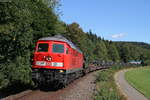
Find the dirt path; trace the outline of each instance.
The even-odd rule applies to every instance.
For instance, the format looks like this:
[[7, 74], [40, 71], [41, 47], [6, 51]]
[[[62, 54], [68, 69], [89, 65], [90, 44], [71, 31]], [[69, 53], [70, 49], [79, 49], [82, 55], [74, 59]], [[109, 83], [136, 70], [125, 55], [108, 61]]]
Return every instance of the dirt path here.
[[25, 94], [27, 95], [21, 95], [21, 93], [20, 93], [16, 95], [10, 96], [4, 99], [1, 100], [92, 100], [92, 97], [95, 90], [95, 74], [98, 72], [93, 72], [89, 74], [87, 74], [87, 75], [76, 80], [67, 86], [66, 88], [55, 91], [47, 91], [35, 90], [37, 91], [27, 90], [31, 92], [27, 93]]
[[128, 83], [125, 79], [125, 76], [124, 75], [126, 71], [129, 71], [127, 70], [121, 70], [123, 71], [119, 71], [119, 72], [115, 74], [115, 80], [119, 88], [123, 95], [126, 95], [124, 96], [128, 99], [126, 100], [148, 100], [144, 95], [140, 93], [134, 88], [130, 85]]

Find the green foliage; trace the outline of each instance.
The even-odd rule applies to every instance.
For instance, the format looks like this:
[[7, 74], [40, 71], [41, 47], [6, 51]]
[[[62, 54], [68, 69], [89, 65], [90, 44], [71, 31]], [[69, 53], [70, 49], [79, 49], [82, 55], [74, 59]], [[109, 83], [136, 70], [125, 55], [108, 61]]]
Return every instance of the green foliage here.
[[[133, 42], [129, 43], [131, 42], [115, 42], [115, 44], [118, 50], [120, 58], [121, 61], [126, 62], [133, 61], [131, 60], [138, 61], [144, 61], [150, 59], [150, 52], [148, 48], [148, 47], [145, 47], [145, 44], [142, 43], [142, 45], [140, 42], [138, 46], [137, 44], [139, 43], [136, 42], [131, 43]], [[147, 46], [147, 43], [146, 45]]]
[[112, 76], [111, 78], [112, 74], [111, 70], [107, 71], [106, 69], [106, 71], [104, 70], [100, 72], [99, 73], [97, 76], [96, 80], [99, 82], [101, 81], [102, 82], [108, 82], [106, 81], [111, 80]]
[[1, 2], [0, 5], [0, 38], [1, 36], [0, 43], [0, 75], [1, 73], [0, 81], [0, 85], [4, 87], [8, 85], [11, 85], [16, 82], [27, 84], [31, 83], [31, 77], [30, 73], [31, 71], [31, 57], [35, 43], [36, 40], [42, 37], [54, 35], [57, 31], [58, 25], [56, 24], [58, 21], [57, 17], [54, 13], [51, 8], [46, 7], [45, 4], [43, 4], [41, 0], [38, 1], [34, 0], [14, 0], [11, 2]]
[[95, 46], [95, 48], [93, 52], [94, 55], [98, 57], [95, 58], [98, 60], [103, 60], [107, 61], [107, 49], [103, 41], [101, 39]]
[[4, 73], [2, 69], [2, 68], [4, 65], [5, 64], [0, 64], [0, 70], [1, 68], [0, 73], [0, 90], [2, 87], [6, 87], [8, 85], [9, 81], [7, 78], [7, 77]]
[[94, 100], [125, 100], [125, 98], [119, 94], [119, 93], [114, 82], [114, 77], [113, 79], [114, 73], [118, 70], [110, 69], [108, 70], [107, 70], [99, 72], [99, 73], [96, 77], [97, 88], [97, 92], [94, 97]]
[[60, 5], [60, 0], [41, 0], [43, 3], [47, 5], [47, 7], [54, 9], [58, 9], [58, 8]]
[[143, 65], [147, 66], [150, 65], [150, 60], [148, 59], [149, 60], [145, 60], [143, 63]]
[[99, 92], [95, 95], [94, 100], [122, 100], [122, 97], [118, 95], [119, 94], [115, 91], [117, 90], [114, 90], [114, 89], [107, 86], [108, 85], [103, 85], [100, 91], [97, 91]]
[[[123, 66], [122, 64], [120, 65], [116, 64], [114, 65], [113, 65], [111, 69], [115, 70], [119, 70], [124, 68], [129, 66]], [[131, 67], [131, 66], [130, 65], [130, 67]]]
[[120, 60], [119, 52], [118, 51], [116, 47], [113, 43], [110, 43], [108, 47], [108, 53], [111, 60], [115, 62], [119, 62]]
[[129, 49], [128, 45], [123, 45], [121, 51], [122, 55], [121, 53], [121, 57], [122, 57], [124, 62], [126, 63], [130, 61], [131, 59], [130, 53], [130, 49]]

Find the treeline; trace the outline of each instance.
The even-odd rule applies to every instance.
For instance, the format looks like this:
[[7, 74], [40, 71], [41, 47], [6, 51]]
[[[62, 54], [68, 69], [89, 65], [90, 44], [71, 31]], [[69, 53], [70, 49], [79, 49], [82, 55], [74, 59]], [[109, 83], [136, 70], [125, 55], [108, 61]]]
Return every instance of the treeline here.
[[69, 25], [67, 25], [67, 32], [69, 33], [65, 33], [66, 37], [70, 38], [70, 40], [71, 40], [83, 51], [86, 58], [89, 62], [95, 61], [95, 60], [99, 61], [112, 62], [118, 62], [127, 63], [131, 61], [140, 61], [145, 65], [149, 65], [150, 63], [150, 49], [148, 49], [148, 44], [144, 43], [143, 44], [139, 43], [140, 45], [136, 45], [138, 44], [138, 42], [132, 42], [134, 43], [128, 42], [115, 42], [106, 40], [98, 36], [91, 31], [87, 32], [84, 32], [77, 23], [73, 23]]
[[58, 0], [13, 0], [10, 2], [0, 2], [0, 88], [6, 87], [17, 83], [26, 84], [32, 84], [31, 75], [31, 62], [32, 54], [34, 50], [35, 44], [38, 39], [42, 37], [52, 36], [57, 34], [61, 34], [69, 39], [80, 48], [83, 52], [87, 61], [87, 62], [91, 62], [95, 60], [101, 61], [124, 62], [128, 62], [132, 60], [140, 60], [149, 62], [148, 59], [150, 59], [150, 54], [149, 50], [144, 48], [140, 47], [127, 43], [118, 43], [106, 40], [98, 36], [91, 31], [87, 32], [84, 32], [81, 27], [77, 23], [67, 24], [63, 22], [59, 19], [58, 13], [55, 12], [59, 4]]

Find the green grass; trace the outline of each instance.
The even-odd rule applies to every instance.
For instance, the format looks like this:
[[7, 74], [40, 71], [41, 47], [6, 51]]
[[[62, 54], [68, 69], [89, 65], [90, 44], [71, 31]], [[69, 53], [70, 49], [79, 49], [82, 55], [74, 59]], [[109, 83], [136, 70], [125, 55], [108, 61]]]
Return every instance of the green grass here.
[[129, 84], [130, 84], [139, 91], [143, 94], [150, 99], [150, 67], [146, 67], [144, 68], [140, 68], [131, 70], [125, 73], [125, 77]]
[[119, 92], [116, 85], [113, 77], [116, 71], [118, 71], [118, 70], [123, 68], [120, 66], [116, 66], [110, 69], [101, 71], [97, 74], [96, 79], [96, 86], [97, 92], [94, 96], [94, 100], [125, 100], [125, 99]]

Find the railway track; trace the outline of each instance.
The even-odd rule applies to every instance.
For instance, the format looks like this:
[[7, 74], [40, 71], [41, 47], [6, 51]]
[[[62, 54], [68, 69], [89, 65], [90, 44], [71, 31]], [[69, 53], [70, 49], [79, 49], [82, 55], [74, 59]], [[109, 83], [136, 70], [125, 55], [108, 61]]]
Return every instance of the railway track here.
[[[51, 90], [43, 90], [45, 89], [39, 90], [40, 89], [36, 90], [27, 90], [15, 95], [12, 95], [2, 99], [0, 100], [50, 100], [45, 98], [51, 97], [51, 100], [56, 100], [58, 99], [54, 99], [59, 95], [57, 94], [61, 94], [65, 93], [66, 94], [68, 89], [70, 89], [75, 86], [78, 82], [83, 80], [84, 78], [85, 77], [92, 73], [93, 73], [97, 72], [95, 71], [91, 72], [86, 74], [86, 75], [75, 80], [71, 83], [65, 88], [60, 89], [55, 91], [53, 89]], [[98, 69], [101, 70], [107, 70], [105, 69]]]
[[25, 91], [24, 91], [18, 94], [7, 97], [2, 99], [3, 100], [44, 100], [45, 97], [52, 94], [52, 93], [56, 93], [55, 92], [49, 91], [50, 92], [38, 90], [27, 90]]
[[[63, 94], [68, 94], [68, 91], [72, 91], [71, 89], [77, 86], [75, 85], [78, 84], [80, 82], [81, 82], [87, 78], [88, 79], [87, 77], [91, 76], [89, 75], [96, 72], [95, 71], [90, 73], [89, 73], [86, 75], [75, 80], [71, 83], [65, 88], [60, 89], [55, 91], [51, 90], [27, 90], [15, 95], [12, 95], [2, 99], [0, 100], [61, 100], [57, 98], [59, 98], [59, 97], [63, 98]], [[48, 99], [49, 98], [51, 99]]]
[[20, 93], [15, 95], [11, 95], [7, 97], [0, 99], [3, 100], [15, 100], [23, 97], [31, 93], [33, 91], [31, 90], [27, 90], [25, 91], [24, 91]]

